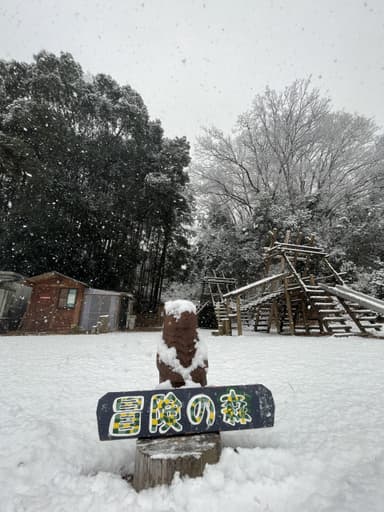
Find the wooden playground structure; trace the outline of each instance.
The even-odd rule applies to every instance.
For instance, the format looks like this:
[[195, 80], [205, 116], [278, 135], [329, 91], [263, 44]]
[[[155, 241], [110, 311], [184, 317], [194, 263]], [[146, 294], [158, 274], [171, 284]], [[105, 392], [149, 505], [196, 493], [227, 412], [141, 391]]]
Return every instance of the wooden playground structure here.
[[372, 297], [353, 290], [345, 284], [342, 274], [338, 273], [329, 262], [327, 253], [320, 247], [316, 246], [313, 237], [305, 239], [300, 238], [291, 243], [290, 233], [286, 234], [284, 242], [277, 241], [277, 234], [273, 232], [270, 246], [265, 248], [264, 260], [265, 264], [265, 275], [262, 279], [239, 288], [235, 288], [235, 280], [214, 274], [203, 279], [202, 301], [198, 313], [209, 307], [214, 308], [217, 324], [217, 335], [232, 335], [232, 324], [236, 325], [238, 335], [242, 335], [245, 325], [255, 331], [284, 333], [294, 335], [325, 335], [344, 336], [381, 334], [384, 329], [384, 301]]

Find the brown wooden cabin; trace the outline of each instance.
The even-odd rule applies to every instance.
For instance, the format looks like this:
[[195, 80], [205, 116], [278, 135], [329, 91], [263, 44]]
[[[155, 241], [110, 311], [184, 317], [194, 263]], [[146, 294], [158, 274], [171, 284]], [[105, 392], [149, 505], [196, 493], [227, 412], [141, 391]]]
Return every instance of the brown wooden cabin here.
[[32, 288], [32, 294], [20, 328], [25, 332], [55, 333], [88, 332], [107, 332], [119, 330], [132, 329], [136, 318], [133, 314], [133, 294], [123, 292], [95, 289], [82, 282], [55, 271], [25, 279], [24, 283]]
[[89, 286], [86, 284], [57, 272], [53, 271], [26, 279], [25, 283], [32, 288], [32, 294], [24, 317], [22, 323], [22, 330], [29, 332], [44, 332], [67, 333], [72, 331], [79, 323], [85, 289]]

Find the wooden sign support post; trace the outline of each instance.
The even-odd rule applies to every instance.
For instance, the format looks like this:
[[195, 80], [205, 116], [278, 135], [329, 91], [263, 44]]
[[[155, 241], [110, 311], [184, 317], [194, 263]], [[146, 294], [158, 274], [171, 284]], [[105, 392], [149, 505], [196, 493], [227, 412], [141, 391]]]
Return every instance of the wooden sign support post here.
[[[138, 441], [136, 447], [135, 469], [134, 473], [133, 484], [137, 491], [152, 486], [162, 484], [170, 484], [176, 472], [183, 476], [196, 477], [202, 475], [206, 464], [218, 462], [221, 451], [220, 435], [211, 433], [204, 436], [192, 436], [188, 437]], [[207, 355], [204, 345], [198, 338], [197, 331], [197, 316], [194, 304], [187, 301], [166, 302], [163, 332], [163, 338], [158, 348], [157, 361], [160, 383], [168, 381], [173, 388], [178, 388], [192, 382], [205, 386], [207, 384], [206, 371], [208, 366]], [[159, 418], [152, 418], [153, 423], [159, 424]], [[168, 409], [164, 414], [170, 414]]]

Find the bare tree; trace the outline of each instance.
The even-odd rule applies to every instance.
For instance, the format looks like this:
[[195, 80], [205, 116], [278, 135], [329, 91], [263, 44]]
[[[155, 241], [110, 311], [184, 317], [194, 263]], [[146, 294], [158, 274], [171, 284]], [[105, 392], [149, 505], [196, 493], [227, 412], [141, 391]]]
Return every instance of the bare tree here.
[[239, 221], [251, 217], [260, 204], [260, 198], [268, 197], [272, 203], [284, 204], [290, 214], [303, 207], [309, 208], [327, 218], [332, 218], [336, 211], [346, 203], [361, 199], [371, 192], [384, 161], [382, 147], [378, 142], [377, 128], [373, 121], [360, 116], [341, 112], [332, 112], [328, 98], [322, 98], [319, 91], [311, 87], [311, 80], [296, 80], [281, 93], [267, 88], [264, 94], [256, 97], [250, 110], [240, 116], [232, 137], [215, 128], [206, 129], [198, 141], [197, 157], [194, 169], [204, 192], [208, 197], [215, 196], [222, 206], [228, 208]]

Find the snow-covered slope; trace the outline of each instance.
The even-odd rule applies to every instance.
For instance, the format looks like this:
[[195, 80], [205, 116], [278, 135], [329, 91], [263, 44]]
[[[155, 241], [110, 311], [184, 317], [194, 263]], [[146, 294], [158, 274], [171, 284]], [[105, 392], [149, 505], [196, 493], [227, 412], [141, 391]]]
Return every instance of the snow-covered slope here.
[[175, 479], [170, 487], [161, 487], [137, 493], [119, 474], [133, 472], [135, 440], [104, 442], [98, 440], [95, 410], [99, 398], [106, 392], [154, 388], [158, 381], [155, 356], [160, 333], [125, 333], [89, 336], [52, 336], [0, 337], [0, 511], [5, 512], [75, 512], [160, 511], [174, 512], [205, 510], [220, 512], [238, 510], [242, 512], [382, 511], [384, 506], [384, 341], [358, 338], [332, 338], [286, 337], [259, 334], [240, 337], [211, 337], [208, 331], [201, 331], [199, 336], [208, 342], [209, 366], [208, 381], [210, 385], [261, 383], [272, 390], [276, 404], [276, 426], [272, 429], [222, 433], [224, 448], [220, 462], [207, 468], [202, 479]]

